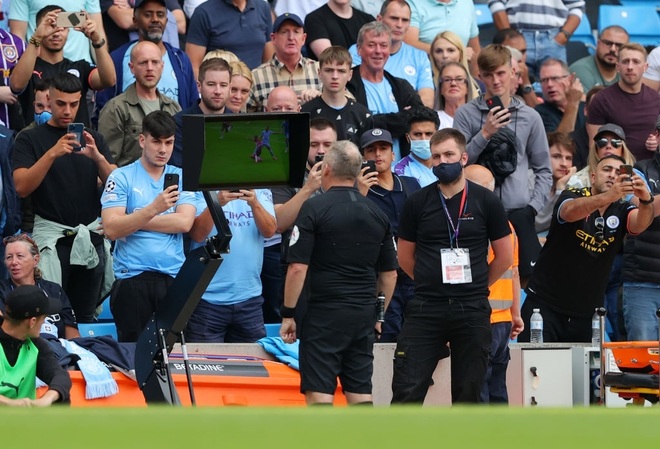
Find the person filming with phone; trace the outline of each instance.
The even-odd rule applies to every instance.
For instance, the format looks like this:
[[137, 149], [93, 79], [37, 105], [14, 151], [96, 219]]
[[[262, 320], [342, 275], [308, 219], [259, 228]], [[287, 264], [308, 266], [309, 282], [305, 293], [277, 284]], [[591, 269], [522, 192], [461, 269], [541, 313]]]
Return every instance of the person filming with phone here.
[[139, 139], [142, 155], [137, 161], [116, 170], [108, 177], [101, 199], [102, 209], [101, 215], [106, 236], [115, 242], [113, 265], [116, 280], [112, 289], [110, 307], [116, 323], [119, 341], [135, 342], [154, 312], [158, 314], [167, 291], [185, 260], [183, 248], [183, 234], [191, 230], [195, 217], [196, 202], [194, 193], [182, 191], [181, 169], [167, 164], [173, 151], [175, 135], [175, 122], [169, 113], [162, 111], [153, 111], [144, 118]]
[[[467, 139], [468, 163], [480, 163], [491, 169], [500, 168], [510, 170], [494, 173], [496, 180], [495, 194], [500, 197], [519, 239], [519, 268], [522, 285], [528, 279], [535, 265], [540, 248], [534, 225], [535, 216], [548, 201], [552, 180], [548, 145], [543, 123], [539, 114], [520, 100], [510, 95], [511, 80], [514, 75], [510, 51], [502, 45], [494, 44], [486, 47], [480, 52], [477, 60], [481, 78], [486, 88], [486, 94], [461, 106], [455, 113], [454, 128], [462, 132]], [[503, 150], [513, 159], [508, 167], [500, 167], [489, 162], [488, 155]], [[533, 189], [529, 188], [529, 168], [533, 173]]]
[[[98, 301], [103, 295], [103, 280], [111, 282], [111, 271], [106, 271], [106, 262], [109, 258], [109, 247], [103, 238], [98, 219], [100, 212], [98, 179], [104, 182], [116, 167], [103, 138], [98, 132], [84, 127], [74, 121], [82, 100], [81, 94], [82, 86], [79, 78], [69, 73], [61, 73], [52, 78], [49, 95], [52, 117], [44, 124], [22, 132], [16, 138], [12, 160], [14, 181], [18, 195], [22, 198], [31, 196], [35, 215], [33, 237], [39, 248], [41, 259], [40, 266], [44, 279], [60, 284], [68, 296], [74, 309], [78, 322], [85, 323], [93, 321]], [[78, 135], [70, 130], [74, 128], [78, 130]]]

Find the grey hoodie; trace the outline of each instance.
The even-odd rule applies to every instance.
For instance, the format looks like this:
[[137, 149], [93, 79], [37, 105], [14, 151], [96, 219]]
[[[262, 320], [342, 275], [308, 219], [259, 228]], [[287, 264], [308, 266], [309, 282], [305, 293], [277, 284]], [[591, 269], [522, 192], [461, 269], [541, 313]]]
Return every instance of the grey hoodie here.
[[[515, 133], [516, 138], [518, 158], [516, 171], [505, 179], [501, 187], [496, 188], [495, 192], [501, 199], [506, 210], [518, 209], [530, 205], [538, 212], [542, 209], [548, 200], [552, 182], [552, 175], [547, 138], [541, 117], [535, 110], [527, 106], [515, 97], [512, 97], [509, 107], [512, 111], [510, 123], [506, 127]], [[455, 114], [453, 127], [463, 133], [467, 139], [468, 163], [474, 163], [485, 148], [488, 142], [480, 132], [489, 110], [482, 95], [457, 109]], [[528, 168], [534, 172], [534, 187], [530, 193], [529, 187]]]

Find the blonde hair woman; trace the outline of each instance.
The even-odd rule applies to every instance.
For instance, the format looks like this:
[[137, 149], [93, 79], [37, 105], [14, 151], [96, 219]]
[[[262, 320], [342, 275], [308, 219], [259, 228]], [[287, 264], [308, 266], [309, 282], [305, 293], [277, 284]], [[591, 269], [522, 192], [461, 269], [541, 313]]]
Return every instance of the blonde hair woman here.
[[464, 47], [461, 40], [458, 35], [450, 31], [445, 31], [437, 34], [430, 46], [430, 54], [434, 76], [434, 82], [437, 87], [439, 83], [439, 75], [441, 67], [449, 62], [456, 62], [461, 64], [465, 68], [470, 80], [468, 86], [472, 92], [471, 93], [472, 98], [477, 98], [480, 94], [480, 90], [478, 84], [469, 73], [469, 55], [471, 57], [472, 49]]
[[241, 61], [230, 62], [231, 74], [230, 95], [226, 106], [233, 112], [235, 113], [246, 112], [246, 106], [253, 83], [252, 73], [246, 64]]

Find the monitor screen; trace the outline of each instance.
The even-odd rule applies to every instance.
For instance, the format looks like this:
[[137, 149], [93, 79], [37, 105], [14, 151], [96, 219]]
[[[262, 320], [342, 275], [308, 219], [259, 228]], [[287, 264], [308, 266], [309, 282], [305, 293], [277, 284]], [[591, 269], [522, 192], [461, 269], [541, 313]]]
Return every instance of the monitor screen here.
[[183, 189], [188, 190], [215, 190], [261, 188], [284, 186], [302, 187], [309, 145], [309, 113], [251, 113], [247, 114], [204, 115], [183, 115]]

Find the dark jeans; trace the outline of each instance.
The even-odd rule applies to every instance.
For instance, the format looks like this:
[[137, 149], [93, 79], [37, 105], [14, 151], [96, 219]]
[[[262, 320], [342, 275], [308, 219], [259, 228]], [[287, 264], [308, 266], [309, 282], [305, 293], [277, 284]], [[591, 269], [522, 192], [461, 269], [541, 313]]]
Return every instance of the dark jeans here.
[[396, 342], [404, 321], [404, 312], [406, 304], [414, 298], [414, 281], [404, 273], [400, 272], [396, 284], [391, 300], [385, 314], [385, 320], [382, 326], [382, 332], [379, 342]]
[[106, 261], [102, 243], [95, 246], [99, 259], [98, 265], [92, 269], [88, 269], [84, 266], [70, 265], [71, 246], [66, 244], [62, 244], [58, 242], [56, 248], [61, 267], [62, 275], [62, 281], [61, 286], [68, 296], [76, 316], [77, 323], [90, 323], [94, 321], [96, 308], [100, 300], [100, 296]]
[[168, 289], [175, 279], [165, 274], [153, 272], [144, 272], [136, 276], [115, 281], [111, 294], [110, 305], [117, 329], [119, 342], [135, 342], [154, 313], [158, 314]]
[[416, 298], [408, 303], [406, 310], [406, 319], [398, 339], [394, 360], [394, 373], [392, 385], [393, 394], [392, 403], [423, 403], [434, 371], [438, 362], [446, 352], [446, 344], [450, 342], [451, 354], [452, 403], [479, 403], [481, 387], [486, 373], [491, 343], [490, 307], [487, 298], [480, 300], [467, 300], [421, 301]]
[[281, 318], [279, 309], [283, 301], [283, 292], [285, 276], [286, 271], [283, 272], [281, 260], [281, 245], [277, 244], [264, 248], [262, 272], [261, 273], [263, 304], [263, 319], [264, 323], [281, 323]]
[[525, 329], [518, 336], [518, 342], [530, 342], [530, 319], [534, 308], [539, 308], [543, 319], [543, 337], [544, 343], [561, 342], [591, 342], [591, 318], [573, 317], [559, 313], [549, 308], [537, 300], [534, 294], [527, 292], [527, 296], [521, 310], [521, 316], [525, 324]]
[[487, 403], [501, 403], [508, 404], [508, 396], [506, 384], [506, 373], [510, 357], [508, 345], [512, 324], [510, 321], [506, 322], [493, 323], [491, 326], [492, 332], [492, 342], [489, 360], [489, 365], [486, 373], [486, 377], [481, 390], [481, 401]]
[[266, 336], [262, 311], [263, 297], [259, 296], [236, 304], [228, 305], [222, 305], [212, 304], [202, 299], [189, 319], [186, 331], [186, 338], [189, 342], [240, 343], [253, 343]]

